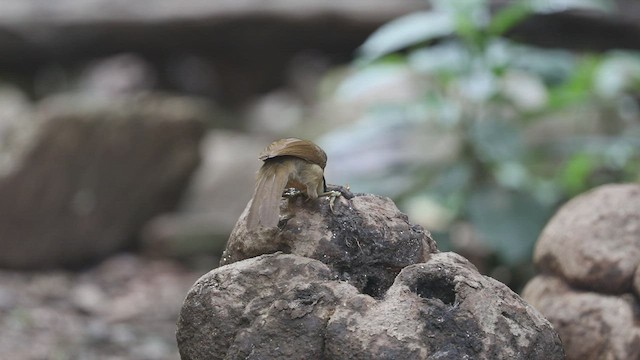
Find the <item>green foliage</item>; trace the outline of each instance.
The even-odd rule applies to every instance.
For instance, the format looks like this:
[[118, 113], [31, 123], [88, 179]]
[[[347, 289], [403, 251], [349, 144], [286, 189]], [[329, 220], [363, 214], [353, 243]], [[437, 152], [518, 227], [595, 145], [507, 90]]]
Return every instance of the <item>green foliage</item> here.
[[[420, 85], [419, 94], [413, 100], [387, 104], [386, 111], [380, 111], [384, 104], [376, 104], [359, 127], [387, 131], [394, 126], [411, 126], [416, 132], [437, 130], [442, 137], [452, 136], [458, 145], [439, 161], [434, 161], [428, 169], [393, 169], [385, 178], [407, 177], [394, 197], [402, 204], [418, 196], [435, 201], [457, 221], [470, 223], [477, 234], [502, 262], [512, 266], [530, 260], [532, 246], [542, 227], [557, 206], [568, 198], [604, 182], [637, 180], [640, 161], [640, 112], [636, 97], [640, 88], [640, 55], [636, 53], [577, 54], [562, 50], [542, 49], [512, 42], [502, 35], [532, 13], [574, 7], [613, 11], [611, 1], [515, 1], [491, 15], [487, 1], [475, 0], [434, 1], [432, 11], [407, 15], [384, 25], [361, 46], [357, 70], [344, 84], [358, 84], [362, 88], [374, 83], [377, 75], [388, 76], [406, 71], [414, 75], [415, 83]], [[402, 121], [398, 120], [398, 111], [388, 111], [395, 107], [402, 109]], [[357, 179], [352, 185], [358, 187]]]

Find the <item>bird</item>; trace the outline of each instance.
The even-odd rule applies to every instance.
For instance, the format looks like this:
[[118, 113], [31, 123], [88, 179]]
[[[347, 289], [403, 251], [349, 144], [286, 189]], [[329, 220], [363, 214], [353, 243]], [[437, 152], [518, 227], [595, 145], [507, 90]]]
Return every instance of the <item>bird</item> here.
[[303, 194], [310, 199], [316, 199], [320, 196], [337, 196], [331, 191], [327, 191], [324, 175], [324, 171], [327, 161], [327, 156], [323, 149], [311, 141], [294, 138], [285, 138], [273, 142], [260, 153], [259, 158], [263, 163], [257, 173], [255, 189], [247, 217], [247, 228], [254, 229], [261, 227], [272, 228], [278, 225], [280, 213], [280, 202], [284, 189], [293, 188]]

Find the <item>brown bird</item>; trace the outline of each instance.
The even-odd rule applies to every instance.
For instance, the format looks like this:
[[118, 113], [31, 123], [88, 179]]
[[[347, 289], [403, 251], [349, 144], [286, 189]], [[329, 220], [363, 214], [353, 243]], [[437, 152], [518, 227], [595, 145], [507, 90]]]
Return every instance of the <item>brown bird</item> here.
[[255, 190], [247, 218], [247, 227], [252, 230], [259, 226], [268, 227], [276, 227], [279, 220], [280, 201], [285, 188], [294, 188], [305, 194], [310, 199], [315, 199], [324, 195], [332, 195], [332, 192], [327, 192], [324, 177], [324, 170], [327, 160], [326, 153], [318, 146], [311, 141], [294, 138], [285, 138], [272, 143], [258, 156], [264, 162], [257, 174]]

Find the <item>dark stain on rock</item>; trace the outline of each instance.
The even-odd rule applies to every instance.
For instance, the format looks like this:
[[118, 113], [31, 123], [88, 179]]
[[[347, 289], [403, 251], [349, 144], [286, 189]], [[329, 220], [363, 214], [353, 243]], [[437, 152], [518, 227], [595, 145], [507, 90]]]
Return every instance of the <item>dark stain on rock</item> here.
[[423, 336], [429, 339], [429, 343], [431, 358], [444, 359], [475, 359], [483, 350], [483, 345], [481, 339], [482, 328], [475, 320], [472, 314], [465, 311], [461, 311], [456, 307], [452, 307], [439, 301], [427, 300], [428, 305], [420, 309], [420, 316], [424, 319]]
[[316, 251], [312, 257], [322, 261], [332, 267], [337, 278], [348, 282], [357, 288], [363, 293], [379, 299], [393, 283], [396, 276], [403, 267], [423, 261], [424, 248], [428, 237], [424, 230], [420, 227], [409, 224], [404, 214], [399, 213], [398, 218], [403, 219], [401, 223], [387, 219], [381, 219], [376, 224], [365, 223], [365, 216], [351, 206], [350, 201], [348, 206], [342, 204], [334, 209], [334, 213], [327, 217], [329, 221], [328, 227], [333, 237], [329, 240], [320, 241]]
[[432, 273], [427, 273], [418, 278], [416, 283], [412, 288], [412, 290], [424, 299], [438, 299], [444, 304], [453, 306], [456, 300], [455, 284], [452, 278], [444, 277], [430, 276]]

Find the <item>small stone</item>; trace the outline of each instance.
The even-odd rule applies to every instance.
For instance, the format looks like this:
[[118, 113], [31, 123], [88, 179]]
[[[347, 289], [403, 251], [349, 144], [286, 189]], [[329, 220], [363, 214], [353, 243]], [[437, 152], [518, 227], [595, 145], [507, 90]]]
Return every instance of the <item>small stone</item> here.
[[71, 292], [71, 301], [77, 308], [84, 312], [92, 314], [99, 314], [105, 305], [106, 300], [105, 295], [99, 287], [92, 283], [83, 283], [74, 287]]

